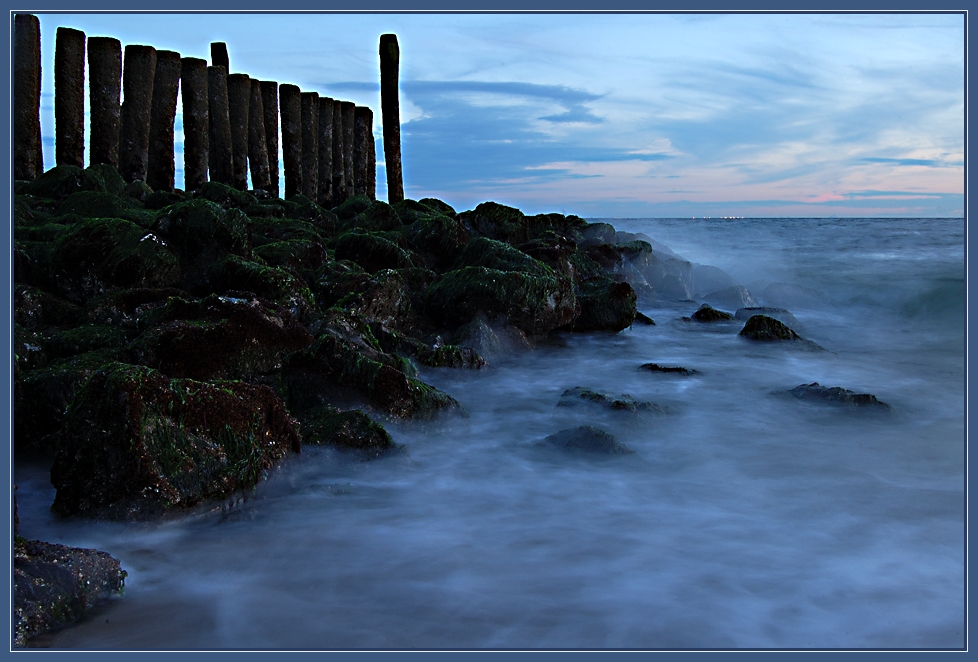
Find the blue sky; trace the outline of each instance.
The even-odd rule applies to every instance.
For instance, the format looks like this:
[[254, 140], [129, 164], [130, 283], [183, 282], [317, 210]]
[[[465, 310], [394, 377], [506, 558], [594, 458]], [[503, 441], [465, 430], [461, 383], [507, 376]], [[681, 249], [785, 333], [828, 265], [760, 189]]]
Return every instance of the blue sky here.
[[[439, 197], [461, 210], [491, 199], [532, 212], [557, 211], [591, 217], [726, 216], [962, 216], [964, 184], [964, 20], [962, 15], [899, 14], [86, 14], [40, 14], [44, 65], [41, 131], [48, 137], [45, 166], [53, 166], [53, 56], [56, 27], [80, 28], [90, 36], [114, 36], [126, 44], [146, 44], [208, 59], [211, 41], [227, 42], [232, 70], [366, 105], [374, 110], [378, 149], [382, 150], [377, 49], [380, 34], [396, 32], [401, 48], [401, 104], [405, 194], [411, 198]], [[386, 198], [382, 153], [378, 155], [378, 198]]]

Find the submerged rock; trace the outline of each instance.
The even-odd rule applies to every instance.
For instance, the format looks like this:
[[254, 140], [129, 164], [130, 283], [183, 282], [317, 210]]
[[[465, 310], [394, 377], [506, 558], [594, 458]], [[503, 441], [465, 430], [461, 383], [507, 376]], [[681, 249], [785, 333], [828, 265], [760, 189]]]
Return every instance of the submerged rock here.
[[721, 321], [726, 321], [735, 320], [734, 316], [729, 313], [715, 309], [708, 304], [704, 303], [697, 311], [695, 311], [690, 319], [698, 322], [709, 323]]
[[788, 391], [793, 397], [803, 400], [852, 407], [869, 407], [889, 409], [889, 405], [878, 400], [875, 395], [855, 392], [841, 387], [825, 387], [816, 382], [809, 384], [802, 384]]
[[610, 396], [593, 390], [580, 387], [576, 387], [566, 391], [562, 394], [557, 407], [571, 407], [585, 405], [597, 405], [613, 411], [626, 411], [632, 413], [644, 413], [661, 414], [670, 412], [667, 408], [650, 402], [638, 401], [628, 394], [623, 394], [616, 396]]
[[700, 373], [696, 370], [683, 367], [671, 367], [661, 366], [655, 363], [647, 363], [640, 366], [640, 369], [646, 370], [651, 372], [679, 374], [686, 376], [697, 374]]
[[553, 447], [569, 452], [602, 455], [619, 455], [634, 454], [634, 451], [618, 441], [612, 434], [590, 425], [575, 427], [562, 430], [545, 438], [541, 445]]
[[332, 407], [322, 406], [304, 413], [300, 418], [303, 444], [326, 444], [357, 452], [367, 459], [377, 458], [403, 449], [403, 447], [394, 443], [384, 427], [359, 410], [349, 410], [343, 411]]
[[17, 537], [14, 542], [14, 588], [13, 620], [14, 646], [23, 648], [32, 637], [67, 626], [83, 618], [95, 607], [122, 592], [127, 574], [117, 559], [104, 552], [88, 549], [75, 548]]
[[52, 510], [63, 515], [82, 515], [120, 519], [142, 519], [159, 516], [173, 509], [189, 507], [209, 498], [221, 498], [256, 484], [264, 471], [290, 452], [298, 452], [301, 445], [295, 423], [271, 388], [239, 382], [202, 382], [186, 379], [171, 379], [150, 368], [112, 362], [92, 375], [70, 403], [50, 479], [57, 491]]
[[744, 321], [748, 320], [755, 315], [765, 315], [781, 322], [792, 329], [799, 329], [803, 326], [792, 313], [786, 309], [776, 307], [757, 306], [737, 309], [735, 313], [736, 319]]

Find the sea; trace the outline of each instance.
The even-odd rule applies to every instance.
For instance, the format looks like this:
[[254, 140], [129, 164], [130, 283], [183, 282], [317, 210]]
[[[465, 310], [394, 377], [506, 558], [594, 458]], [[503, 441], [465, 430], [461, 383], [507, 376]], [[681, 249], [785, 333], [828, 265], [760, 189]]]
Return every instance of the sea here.
[[[656, 249], [725, 271], [763, 306], [787, 309], [805, 343], [761, 343], [738, 336], [744, 320], [706, 324], [685, 321], [702, 302], [646, 300], [638, 306], [655, 324], [637, 324], [619, 333], [558, 333], [530, 349], [502, 355], [480, 370], [421, 368], [421, 377], [459, 400], [469, 415], [386, 426], [404, 453], [365, 463], [332, 448], [310, 446], [272, 470], [257, 488], [228, 502], [205, 504], [170, 522], [134, 524], [62, 520], [49, 511], [54, 494], [45, 465], [23, 461], [14, 468], [24, 537], [107, 551], [128, 571], [124, 594], [76, 626], [38, 638], [32, 645], [52, 648], [113, 650], [306, 649], [325, 650], [644, 649], [961, 649], [966, 638], [966, 268], [964, 219], [927, 218], [671, 219], [595, 219], [654, 239]], [[582, 424], [605, 430], [634, 453], [614, 455], [571, 454], [540, 442], [550, 435]], [[841, 406], [797, 399], [786, 392], [812, 382], [874, 395], [889, 408]], [[577, 387], [658, 408], [561, 407], [564, 392]], [[641, 370], [646, 362], [697, 371], [688, 375]]]

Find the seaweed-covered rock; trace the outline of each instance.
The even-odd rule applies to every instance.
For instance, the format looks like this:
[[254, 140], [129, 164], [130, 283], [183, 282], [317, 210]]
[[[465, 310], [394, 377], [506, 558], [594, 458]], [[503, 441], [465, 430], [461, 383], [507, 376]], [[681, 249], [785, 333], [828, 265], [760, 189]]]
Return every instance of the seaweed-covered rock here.
[[587, 223], [579, 230], [583, 239], [588, 239], [595, 240], [599, 243], [612, 244], [616, 242], [616, 229], [610, 224], [602, 222], [596, 222], [592, 223]]
[[405, 360], [382, 352], [371, 334], [367, 340], [330, 328], [317, 338], [316, 342], [308, 348], [290, 355], [283, 366], [283, 377], [291, 408], [299, 411], [340, 399], [352, 392], [367, 399], [370, 404], [395, 417], [430, 418], [442, 409], [461, 408], [453, 398], [405, 373]]
[[86, 324], [61, 331], [53, 335], [45, 344], [45, 348], [50, 358], [65, 358], [100, 349], [121, 349], [129, 340], [129, 336], [124, 328], [115, 325], [95, 324]]
[[144, 207], [149, 210], [160, 210], [171, 205], [188, 200], [187, 194], [178, 190], [173, 191], [156, 191], [149, 195], [144, 201]]
[[472, 348], [478, 355], [492, 360], [499, 355], [532, 349], [532, 345], [523, 332], [514, 326], [497, 324], [495, 328], [490, 325], [484, 313], [479, 313], [471, 321], [457, 329], [453, 337], [453, 342], [462, 347]]
[[484, 202], [473, 210], [460, 213], [456, 216], [472, 234], [512, 244], [524, 243], [530, 239], [525, 215], [518, 209], [493, 202]]
[[503, 242], [483, 237], [476, 237], [469, 242], [458, 256], [455, 265], [456, 269], [467, 267], [484, 267], [501, 271], [516, 271], [536, 276], [551, 277], [555, 274], [552, 269], [540, 261], [536, 260], [519, 250]]
[[349, 260], [355, 262], [369, 272], [375, 272], [385, 269], [407, 268], [420, 266], [420, 262], [407, 250], [401, 247], [394, 241], [378, 234], [365, 232], [358, 230], [354, 230], [340, 235], [335, 242], [335, 260]]
[[298, 273], [308, 282], [314, 281], [319, 271], [328, 260], [328, 252], [322, 242], [316, 240], [302, 239], [288, 239], [288, 240], [266, 243], [254, 248], [253, 254], [269, 266], [286, 267]]
[[75, 192], [68, 196], [58, 207], [57, 215], [75, 214], [87, 218], [109, 217], [124, 218], [123, 214], [133, 206], [126, 198], [106, 192], [89, 190]]
[[802, 329], [801, 322], [787, 309], [775, 307], [756, 307], [738, 308], [735, 313], [736, 319], [744, 321], [748, 320], [755, 315], [765, 315], [781, 322], [792, 329]]
[[15, 647], [25, 647], [30, 639], [38, 635], [64, 627], [81, 619], [102, 603], [122, 593], [127, 572], [121, 568], [119, 561], [106, 553], [90, 549], [76, 548], [16, 537], [13, 545], [14, 575], [13, 635]]
[[299, 452], [300, 439], [295, 423], [271, 388], [238, 382], [206, 383], [183, 379], [170, 379], [149, 367], [112, 363], [93, 374], [71, 403], [50, 478], [57, 491], [52, 509], [63, 515], [103, 516], [115, 519], [139, 519], [158, 516], [173, 509], [188, 507], [209, 498], [221, 498], [256, 484], [264, 471], [290, 452]]
[[198, 303], [173, 298], [156, 316], [160, 324], [146, 331], [129, 346], [134, 362], [157, 369], [169, 377], [202, 380], [227, 379], [250, 379], [280, 369], [284, 356], [311, 345], [314, 339], [286, 308], [261, 300], [248, 300], [216, 296], [211, 296]]
[[866, 407], [884, 409], [891, 408], [886, 403], [879, 401], [875, 395], [864, 393], [857, 393], [851, 390], [840, 387], [829, 387], [821, 386], [817, 381], [810, 384], [802, 384], [787, 392], [797, 399], [846, 407]]
[[144, 181], [137, 179], [127, 184], [123, 192], [125, 197], [141, 204], [154, 193], [153, 189]]
[[636, 304], [637, 299], [634, 289], [626, 282], [617, 282], [610, 278], [597, 277], [584, 281], [574, 289], [580, 306], [580, 314], [571, 325], [572, 331], [605, 331], [618, 332], [632, 325], [637, 313]]
[[551, 230], [546, 230], [534, 239], [518, 246], [519, 250], [531, 257], [547, 265], [557, 273], [577, 283], [584, 279], [576, 270], [572, 258], [577, 252], [577, 245], [574, 240]]
[[404, 333], [415, 334], [422, 324], [414, 303], [409, 282], [400, 271], [385, 269], [377, 272], [365, 280], [355, 280], [350, 283], [348, 293], [337, 301], [335, 305], [364, 319], [368, 319]]
[[52, 279], [59, 293], [73, 303], [82, 303], [111, 289], [139, 287], [167, 287], [176, 284], [181, 276], [180, 261], [160, 237], [131, 222], [113, 218], [96, 218], [79, 221], [53, 246], [51, 259]]
[[545, 446], [554, 447], [567, 452], [600, 455], [622, 455], [635, 454], [632, 450], [617, 440], [612, 434], [590, 425], [575, 427], [562, 430], [545, 438], [541, 444]]
[[760, 341], [790, 341], [801, 340], [800, 336], [781, 322], [771, 317], [764, 315], [755, 315], [750, 317], [743, 328], [738, 334], [751, 340]]
[[436, 198], [422, 198], [419, 203], [429, 208], [438, 214], [444, 215], [453, 218], [457, 215], [456, 210], [446, 203]]
[[448, 216], [428, 213], [402, 229], [403, 234], [411, 248], [422, 255], [431, 266], [441, 269], [449, 268], [470, 241], [470, 235], [458, 221]]
[[331, 233], [335, 232], [339, 224], [339, 220], [335, 214], [306, 197], [300, 194], [295, 194], [287, 202], [276, 199], [266, 202], [265, 206], [284, 204], [286, 218], [310, 223], [322, 232]]
[[358, 195], [349, 198], [332, 210], [340, 222], [346, 221], [355, 217], [370, 206], [373, 201], [365, 195]]
[[70, 165], [58, 165], [45, 172], [25, 186], [25, 193], [42, 198], [61, 200], [78, 191], [100, 191], [110, 193], [114, 195], [122, 195], [125, 187], [125, 182], [116, 170], [110, 166], [98, 165], [83, 169], [79, 167]]
[[19, 324], [14, 322], [14, 341], [13, 345], [15, 370], [29, 370], [46, 365], [49, 357], [45, 349], [47, 336], [35, 331], [26, 329]]
[[139, 320], [154, 309], [165, 305], [170, 297], [185, 297], [189, 296], [185, 291], [175, 288], [132, 288], [108, 293], [90, 300], [85, 308], [85, 318], [88, 323], [98, 325], [114, 325], [135, 329], [139, 327]]
[[367, 207], [363, 209], [354, 217], [340, 222], [340, 226], [344, 228], [357, 228], [369, 232], [394, 230], [402, 226], [402, 222], [394, 208], [382, 201], [373, 200]]
[[481, 311], [491, 320], [501, 317], [528, 334], [540, 335], [570, 323], [579, 315], [579, 308], [570, 281], [562, 277], [536, 276], [520, 272], [507, 272], [481, 267], [467, 267], [445, 274], [426, 290], [425, 299], [428, 312], [439, 321], [447, 325], [458, 326], [470, 321]]
[[208, 286], [213, 266], [221, 259], [230, 254], [247, 259], [251, 256], [250, 219], [237, 209], [225, 210], [215, 203], [204, 199], [195, 199], [171, 206], [161, 212], [151, 230], [153, 235], [163, 238], [167, 244], [179, 257], [181, 276], [179, 283], [181, 288], [193, 291]]
[[703, 323], [709, 323], [734, 320], [734, 316], [729, 313], [715, 309], [708, 304], [704, 303], [692, 314], [691, 320]]
[[254, 293], [258, 298], [266, 299], [288, 308], [294, 316], [303, 321], [316, 312], [315, 298], [304, 280], [296, 273], [285, 267], [271, 267], [247, 260], [235, 255], [228, 255], [214, 266], [211, 277], [211, 290], [216, 293], [225, 293], [233, 291]]
[[208, 181], [196, 190], [192, 196], [196, 199], [201, 199], [213, 202], [224, 208], [233, 208], [244, 209], [252, 205], [258, 204], [258, 200], [252, 193], [234, 188], [225, 184], [215, 181]]
[[374, 421], [360, 410], [341, 410], [325, 405], [304, 413], [301, 418], [302, 441], [304, 445], [329, 445], [357, 452], [366, 459], [381, 457], [403, 448], [393, 442], [389, 434], [380, 423]]
[[670, 413], [669, 408], [650, 402], [638, 401], [628, 394], [623, 394], [616, 396], [611, 396], [589, 389], [581, 387], [576, 387], [565, 391], [562, 395], [557, 406], [562, 407], [592, 406], [596, 405], [609, 410], [633, 413], [654, 414]]
[[14, 293], [14, 321], [26, 329], [31, 331], [53, 326], [58, 327], [76, 325], [83, 319], [83, 308], [38, 288], [27, 285], [18, 285]]

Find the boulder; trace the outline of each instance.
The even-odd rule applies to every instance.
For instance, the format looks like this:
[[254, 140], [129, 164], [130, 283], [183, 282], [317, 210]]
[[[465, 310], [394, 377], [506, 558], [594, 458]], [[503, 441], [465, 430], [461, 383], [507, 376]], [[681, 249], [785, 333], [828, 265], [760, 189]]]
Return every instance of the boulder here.
[[652, 372], [677, 374], [687, 376], [695, 374], [699, 374], [697, 370], [684, 368], [685, 367], [673, 367], [661, 366], [655, 363], [641, 364], [640, 369], [646, 370]]
[[52, 510], [63, 515], [101, 516], [116, 519], [145, 519], [197, 504], [206, 499], [227, 497], [238, 490], [252, 487], [276, 461], [301, 448], [297, 425], [270, 387], [237, 382], [206, 383], [187, 379], [171, 379], [148, 367], [111, 363], [93, 374], [71, 402], [51, 473], [51, 481], [57, 491]]
[[736, 319], [744, 321], [755, 315], [765, 315], [781, 322], [792, 329], [800, 329], [802, 326], [792, 313], [783, 308], [769, 307], [759, 307], [741, 308], [735, 311], [735, 315]]
[[631, 326], [637, 315], [636, 303], [637, 299], [635, 292], [627, 282], [617, 282], [610, 278], [592, 278], [583, 282], [574, 289], [581, 313], [573, 322], [570, 328], [574, 331], [582, 332], [589, 331], [605, 331], [618, 332]]
[[300, 321], [306, 321], [317, 314], [315, 298], [305, 280], [295, 272], [286, 267], [270, 267], [232, 254], [219, 261], [214, 267], [211, 273], [210, 290], [215, 293], [251, 293], [257, 298], [265, 299], [285, 307]]
[[32, 331], [52, 327], [73, 326], [81, 322], [85, 314], [81, 307], [66, 300], [38, 288], [27, 285], [20, 285], [15, 288], [14, 297], [14, 321], [27, 330]]
[[652, 414], [661, 414], [670, 413], [670, 409], [654, 403], [638, 401], [628, 394], [623, 394], [616, 396], [611, 396], [589, 389], [581, 387], [576, 387], [565, 391], [556, 406], [561, 407], [597, 406], [603, 409], [633, 413]]
[[516, 271], [536, 276], [553, 277], [554, 273], [551, 268], [508, 244], [484, 237], [476, 237], [469, 242], [458, 256], [455, 262], [455, 268], [460, 269], [466, 267], [484, 267], [501, 271]]
[[335, 260], [349, 260], [355, 262], [367, 271], [372, 273], [385, 269], [407, 268], [421, 266], [421, 261], [408, 250], [401, 247], [394, 241], [380, 234], [364, 232], [358, 229], [341, 234], [335, 241]]
[[763, 315], [752, 315], [738, 335], [740, 335], [751, 340], [760, 341], [790, 341], [801, 340], [800, 336], [791, 329], [776, 319]]
[[301, 418], [302, 441], [304, 445], [328, 445], [355, 452], [364, 459], [374, 459], [400, 450], [404, 447], [394, 443], [384, 427], [359, 410], [341, 410], [326, 406], [321, 406], [304, 413]]
[[726, 312], [715, 309], [708, 304], [702, 304], [700, 308], [694, 312], [691, 318], [684, 318], [703, 323], [709, 323], [721, 321], [726, 321], [735, 320], [734, 316]]
[[457, 217], [471, 234], [481, 236], [511, 244], [518, 244], [526, 242], [530, 239], [525, 215], [518, 209], [493, 202], [484, 202], [473, 210], [460, 213]]
[[618, 441], [612, 434], [590, 425], [575, 427], [562, 430], [545, 438], [541, 444], [559, 449], [566, 452], [596, 455], [623, 455], [634, 454], [634, 451]]
[[205, 200], [215, 203], [225, 209], [231, 208], [244, 209], [252, 205], [258, 204], [258, 200], [253, 194], [216, 181], [208, 181], [194, 191], [193, 198], [199, 200]]
[[431, 267], [443, 270], [452, 266], [462, 251], [470, 241], [470, 235], [458, 221], [448, 216], [429, 213], [417, 218], [409, 225], [403, 228], [402, 232], [411, 248], [422, 255]]
[[105, 552], [72, 547], [15, 537], [13, 549], [13, 631], [15, 647], [25, 647], [30, 639], [40, 634], [59, 629], [78, 621], [90, 614], [92, 610], [108, 600], [122, 593], [127, 572], [121, 568], [119, 561]]

